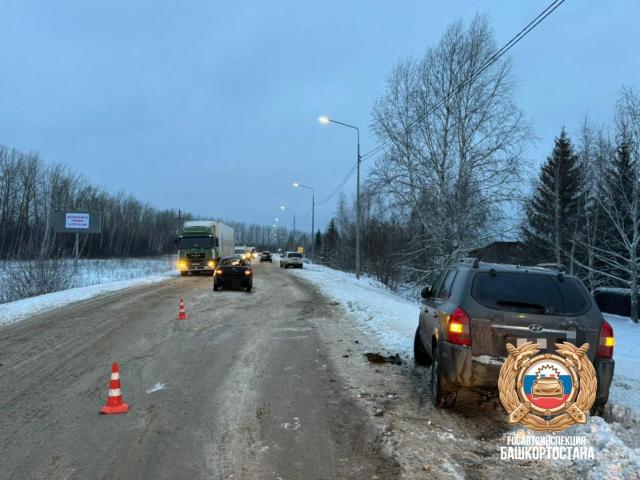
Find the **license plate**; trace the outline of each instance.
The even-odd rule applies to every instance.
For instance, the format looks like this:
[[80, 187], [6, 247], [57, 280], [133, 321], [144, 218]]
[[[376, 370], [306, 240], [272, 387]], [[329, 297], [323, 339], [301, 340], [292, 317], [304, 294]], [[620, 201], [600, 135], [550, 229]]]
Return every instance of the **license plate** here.
[[522, 345], [527, 342], [533, 342], [537, 343], [538, 347], [542, 349], [546, 349], [547, 347], [547, 339], [545, 338], [530, 339], [524, 338], [517, 338], [516, 342], [518, 348]]

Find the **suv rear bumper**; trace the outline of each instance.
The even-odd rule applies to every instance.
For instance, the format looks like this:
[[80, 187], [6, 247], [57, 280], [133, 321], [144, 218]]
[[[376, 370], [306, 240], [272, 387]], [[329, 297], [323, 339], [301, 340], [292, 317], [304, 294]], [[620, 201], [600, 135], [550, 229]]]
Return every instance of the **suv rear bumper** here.
[[440, 358], [440, 364], [446, 380], [455, 386], [469, 388], [486, 388], [497, 387], [499, 372], [502, 364], [496, 364], [482, 363], [478, 361], [474, 361], [472, 353], [469, 348], [441, 341], [438, 345], [438, 350]]
[[[441, 341], [438, 346], [440, 364], [445, 378], [452, 387], [479, 388], [497, 388], [499, 374], [502, 364], [486, 363], [478, 361], [469, 348]], [[609, 391], [613, 376], [615, 363], [614, 359], [596, 359], [594, 366], [598, 380], [595, 405], [603, 405], [608, 401]]]
[[597, 377], [597, 384], [596, 399], [594, 405], [603, 405], [607, 403], [609, 395], [609, 391], [612, 381], [614, 372], [615, 362], [613, 359], [601, 359], [597, 358], [594, 365]]

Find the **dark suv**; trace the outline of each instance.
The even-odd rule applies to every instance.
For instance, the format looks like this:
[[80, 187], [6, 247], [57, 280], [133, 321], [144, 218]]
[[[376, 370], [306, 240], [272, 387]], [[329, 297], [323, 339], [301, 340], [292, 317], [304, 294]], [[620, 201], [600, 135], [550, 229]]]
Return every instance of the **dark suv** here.
[[601, 411], [607, 401], [614, 370], [612, 326], [606, 322], [591, 295], [577, 277], [546, 268], [482, 263], [471, 257], [448, 269], [433, 288], [429, 286], [422, 290], [423, 299], [414, 344], [414, 356], [416, 364], [431, 365], [431, 390], [433, 403], [438, 407], [449, 408], [455, 404], [457, 392], [460, 388], [496, 389], [500, 368], [507, 355], [506, 344], [520, 345], [524, 341], [537, 342], [542, 352], [555, 353], [555, 342], [568, 341], [579, 346], [586, 342], [590, 345], [587, 355], [594, 365], [599, 382], [593, 411]]

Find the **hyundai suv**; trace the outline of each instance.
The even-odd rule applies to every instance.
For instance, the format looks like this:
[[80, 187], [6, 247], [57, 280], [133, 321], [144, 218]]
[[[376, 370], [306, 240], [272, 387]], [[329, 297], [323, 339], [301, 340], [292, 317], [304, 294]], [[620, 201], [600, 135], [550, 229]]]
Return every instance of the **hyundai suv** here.
[[603, 317], [591, 295], [577, 277], [546, 268], [483, 263], [472, 257], [450, 267], [433, 287], [427, 286], [422, 291], [423, 298], [414, 343], [414, 358], [417, 365], [431, 365], [431, 394], [434, 405], [440, 408], [451, 408], [455, 403], [459, 389], [496, 389], [500, 368], [507, 356], [506, 343], [518, 346], [527, 341], [536, 342], [542, 352], [555, 353], [555, 343], [567, 341], [576, 345], [589, 344], [588, 357], [595, 367], [598, 381], [594, 412], [601, 412], [607, 402], [614, 370], [613, 349], [614, 340], [612, 327]]

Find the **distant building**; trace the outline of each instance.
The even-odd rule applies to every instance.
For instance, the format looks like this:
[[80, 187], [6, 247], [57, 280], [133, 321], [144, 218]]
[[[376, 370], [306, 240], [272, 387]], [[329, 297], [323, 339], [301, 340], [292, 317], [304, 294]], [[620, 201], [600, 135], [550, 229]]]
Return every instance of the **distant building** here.
[[492, 263], [503, 263], [525, 265], [531, 265], [534, 263], [527, 251], [526, 246], [523, 242], [515, 241], [497, 241], [484, 246], [470, 251], [469, 256], [478, 258], [481, 261]]

